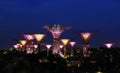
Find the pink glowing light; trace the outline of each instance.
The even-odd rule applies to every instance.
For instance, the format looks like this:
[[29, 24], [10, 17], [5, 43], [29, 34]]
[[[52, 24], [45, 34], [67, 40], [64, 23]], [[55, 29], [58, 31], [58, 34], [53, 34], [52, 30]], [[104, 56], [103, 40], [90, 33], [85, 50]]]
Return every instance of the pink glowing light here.
[[113, 43], [108, 43], [104, 44], [107, 48], [111, 48], [113, 45]]
[[61, 49], [65, 46], [61, 44], [59, 46]]
[[34, 45], [35, 50], [37, 47], [38, 49], [38, 45]]
[[22, 45], [18, 43], [19, 44], [15, 44], [19, 46], [19, 48], [22, 48]]
[[73, 48], [75, 46], [76, 42], [70, 42], [70, 44]]
[[48, 50], [53, 46], [49, 44], [44, 45], [46, 46]]
[[14, 48], [17, 49], [20, 47], [17, 45], [13, 45]]
[[30, 41], [35, 39], [33, 35], [27, 34], [25, 34], [24, 37], [26, 40]]
[[18, 44], [12, 46], [16, 49], [22, 48], [22, 45], [18, 43]]

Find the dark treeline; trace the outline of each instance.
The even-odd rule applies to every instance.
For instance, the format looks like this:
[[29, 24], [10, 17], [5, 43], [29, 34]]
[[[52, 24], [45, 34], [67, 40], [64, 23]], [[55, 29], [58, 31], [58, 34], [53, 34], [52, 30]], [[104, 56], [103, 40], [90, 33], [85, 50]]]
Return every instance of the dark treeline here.
[[[101, 71], [103, 73], [120, 73], [120, 48], [113, 48], [109, 49], [101, 47], [102, 48], [94, 49], [89, 49], [90, 51], [90, 57], [86, 57], [86, 58], [82, 56], [82, 50], [80, 49], [73, 49], [75, 50], [71, 52], [74, 52], [73, 56], [71, 56], [66, 59], [64, 59], [58, 55], [53, 55], [50, 51], [48, 56], [46, 53], [46, 51], [40, 52], [36, 54], [25, 54], [25, 52], [21, 52], [14, 50], [0, 50], [0, 73], [97, 73], [97, 71]], [[69, 52], [68, 53], [69, 55]]]

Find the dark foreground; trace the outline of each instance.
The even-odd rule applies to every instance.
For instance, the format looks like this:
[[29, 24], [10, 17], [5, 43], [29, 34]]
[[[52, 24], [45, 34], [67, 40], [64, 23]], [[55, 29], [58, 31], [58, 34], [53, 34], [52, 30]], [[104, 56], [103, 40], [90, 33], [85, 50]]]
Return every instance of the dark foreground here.
[[49, 56], [46, 56], [46, 51], [42, 52], [40, 52], [37, 54], [26, 54], [23, 52], [21, 52], [13, 50], [12, 51], [8, 50], [0, 50], [0, 73], [101, 73], [120, 73], [120, 48], [116, 48], [110, 49], [108, 50], [104, 48], [99, 48], [101, 49], [91, 49], [91, 57], [87, 58], [82, 57], [81, 52], [74, 51], [74, 57], [69, 57], [66, 59], [64, 59], [57, 55], [53, 55], [49, 53]]

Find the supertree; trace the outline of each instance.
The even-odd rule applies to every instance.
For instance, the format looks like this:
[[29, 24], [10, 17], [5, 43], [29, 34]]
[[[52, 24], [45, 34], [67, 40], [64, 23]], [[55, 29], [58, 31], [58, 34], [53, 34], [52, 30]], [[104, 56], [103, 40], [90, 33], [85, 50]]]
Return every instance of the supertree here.
[[26, 50], [25, 49], [25, 46], [27, 42], [27, 40], [19, 40], [19, 41], [22, 46], [22, 51]]
[[71, 46], [72, 47], [71, 51], [71, 55], [72, 57], [74, 53], [74, 49], [73, 49], [77, 42], [73, 41], [70, 41], [69, 43]]
[[31, 34], [25, 34], [23, 35], [25, 39], [26, 40], [27, 40], [26, 46], [24, 47], [26, 47], [25, 50], [27, 54], [29, 54], [33, 53], [34, 47], [33, 39], [34, 41], [35, 37]]
[[59, 25], [54, 24], [53, 26], [49, 26], [47, 25], [42, 28], [45, 28], [46, 29], [52, 34], [53, 38], [54, 45], [53, 46], [53, 54], [59, 54], [60, 50], [60, 45], [59, 47], [60, 43], [60, 37], [62, 33], [66, 30], [70, 29], [70, 27], [68, 27], [62, 26], [58, 24]]
[[81, 37], [83, 41], [83, 46], [82, 44], [83, 48], [83, 56], [85, 57], [89, 57], [90, 55], [90, 54], [88, 50], [88, 49], [90, 45], [89, 46], [89, 41], [92, 36], [94, 33], [92, 32], [78, 32], [79, 36]]
[[67, 58], [67, 51], [66, 47], [70, 40], [71, 39], [61, 39], [62, 44], [63, 42], [64, 48], [64, 58]]
[[47, 49], [47, 56], [49, 56], [49, 52], [51, 47], [52, 47], [52, 44], [45, 44], [45, 45]]
[[44, 34], [33, 34], [33, 35], [35, 38], [37, 42], [37, 48], [39, 48], [35, 50], [37, 51], [39, 49], [41, 52], [40, 44], [42, 40], [46, 35]]

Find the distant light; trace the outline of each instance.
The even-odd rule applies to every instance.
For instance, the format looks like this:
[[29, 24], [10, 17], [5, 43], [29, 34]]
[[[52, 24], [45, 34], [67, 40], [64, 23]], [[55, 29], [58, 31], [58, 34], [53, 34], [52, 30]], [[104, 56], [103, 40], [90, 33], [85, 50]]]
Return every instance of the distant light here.
[[17, 45], [13, 45], [14, 48], [17, 49], [20, 47]]
[[34, 34], [35, 39], [36, 37], [37, 42], [41, 42], [41, 41], [45, 36], [45, 34]]
[[70, 42], [70, 44], [73, 48], [76, 43], [77, 42], [75, 42]]
[[61, 39], [61, 40], [65, 47], [67, 45], [70, 40], [71, 39]]
[[99, 71], [97, 72], [95, 73], [103, 73]]
[[59, 46], [61, 49], [65, 46], [61, 44]]
[[16, 49], [21, 48], [22, 48], [22, 45], [18, 43], [18, 44], [12, 46]]
[[27, 40], [20, 40], [21, 45], [24, 46], [25, 46], [25, 45], [27, 42]]
[[38, 45], [34, 45], [35, 50], [37, 47], [38, 49]]
[[4, 52], [3, 53], [3, 54], [7, 54], [9, 52], [6, 51]]
[[24, 37], [25, 39], [29, 41], [34, 40], [34, 36], [29, 34], [25, 34]]
[[53, 46], [49, 44], [48, 44], [44, 45], [48, 48], [46, 49], [49, 49]]
[[85, 33], [81, 33], [82, 38], [86, 41], [87, 40], [90, 38], [91, 34], [90, 32], [83, 32]]
[[104, 44], [107, 48], [111, 48], [113, 45], [113, 43], [108, 43]]

